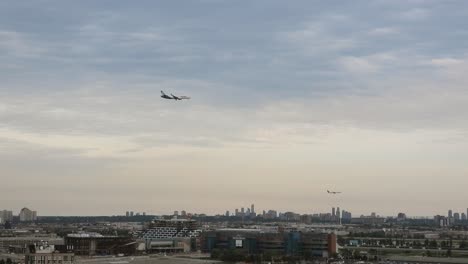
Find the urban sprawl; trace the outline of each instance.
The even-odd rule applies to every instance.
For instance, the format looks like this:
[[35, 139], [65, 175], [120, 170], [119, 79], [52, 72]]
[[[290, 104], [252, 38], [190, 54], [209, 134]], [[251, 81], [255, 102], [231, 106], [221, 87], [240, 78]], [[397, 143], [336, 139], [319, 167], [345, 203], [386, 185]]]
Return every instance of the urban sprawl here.
[[226, 262], [261, 263], [361, 263], [365, 262], [380, 263], [468, 263], [468, 210], [460, 213], [448, 210], [447, 215], [437, 215], [433, 217], [409, 217], [404, 213], [384, 217], [374, 213], [354, 217], [351, 212], [335, 207], [327, 213], [311, 214], [301, 214], [271, 210], [257, 212], [253, 203], [250, 207], [242, 208], [216, 215], [189, 213], [183, 210], [166, 215], [151, 215], [144, 213], [129, 211], [117, 216], [41, 216], [35, 211], [23, 207], [17, 215], [11, 210], [0, 211], [0, 264], [73, 264], [77, 263], [100, 264], [108, 263], [113, 264], [186, 263], [203, 261], [207, 263]]

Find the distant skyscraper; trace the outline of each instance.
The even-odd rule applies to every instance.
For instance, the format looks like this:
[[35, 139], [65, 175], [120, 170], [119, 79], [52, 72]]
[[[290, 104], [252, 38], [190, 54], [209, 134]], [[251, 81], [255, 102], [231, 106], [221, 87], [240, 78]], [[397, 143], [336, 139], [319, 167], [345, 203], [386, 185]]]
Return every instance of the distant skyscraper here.
[[237, 209], [235, 209], [235, 216], [239, 216], [239, 210]]
[[21, 222], [31, 222], [37, 220], [37, 213], [36, 211], [32, 211], [27, 208], [23, 208], [20, 212], [19, 217]]
[[177, 216], [179, 215], [178, 211], [174, 211], [174, 214], [172, 215]]
[[332, 210], [332, 216], [335, 216], [336, 215], [335, 211], [335, 207], [333, 207]]
[[244, 212], [244, 207], [242, 207], [241, 210], [241, 214], [244, 215], [245, 211]]
[[129, 217], [130, 216], [130, 212], [128, 211], [126, 211], [126, 217]]
[[450, 218], [454, 217], [453, 216], [452, 210], [448, 210], [448, 217]]
[[182, 209], [181, 214], [182, 217], [186, 217], [187, 214], [185, 210], [183, 210]]
[[228, 209], [225, 214], [226, 217], [229, 217], [230, 215], [230, 213]]
[[130, 217], [133, 217], [134, 216], [134, 212], [132, 211], [130, 211]]
[[254, 214], [255, 213], [254, 204], [251, 204], [251, 213]]
[[467, 215], [464, 213], [461, 214], [461, 219], [462, 221], [466, 221], [467, 219]]
[[454, 220], [457, 222], [461, 221], [460, 220], [460, 215], [457, 211], [455, 214], [454, 212]]
[[13, 219], [13, 213], [12, 211], [4, 210], [2, 211], [0, 211], [0, 224], [3, 224], [7, 222], [11, 222]]
[[143, 216], [146, 216], [146, 212], [143, 212]]
[[338, 208], [337, 206], [336, 215], [338, 218], [341, 218], [341, 214], [339, 206]]

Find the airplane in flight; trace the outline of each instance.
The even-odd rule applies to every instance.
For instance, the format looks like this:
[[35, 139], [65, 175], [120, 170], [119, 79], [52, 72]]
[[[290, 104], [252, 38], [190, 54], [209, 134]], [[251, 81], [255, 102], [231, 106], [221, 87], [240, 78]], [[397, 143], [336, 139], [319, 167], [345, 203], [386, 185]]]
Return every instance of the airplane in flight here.
[[342, 192], [338, 192], [332, 191], [327, 190], [327, 193], [332, 194], [339, 194]]
[[162, 91], [161, 92], [161, 97], [165, 99], [177, 100], [190, 99], [190, 97], [186, 96], [176, 96], [172, 94], [170, 96], [166, 94]]

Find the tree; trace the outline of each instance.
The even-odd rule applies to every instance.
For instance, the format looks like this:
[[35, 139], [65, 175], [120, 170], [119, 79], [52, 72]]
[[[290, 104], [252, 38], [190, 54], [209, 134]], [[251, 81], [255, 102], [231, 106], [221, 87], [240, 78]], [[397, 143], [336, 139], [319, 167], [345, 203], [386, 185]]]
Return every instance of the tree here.
[[12, 264], [13, 263], [11, 259], [12, 258], [7, 258], [6, 263], [7, 264]]

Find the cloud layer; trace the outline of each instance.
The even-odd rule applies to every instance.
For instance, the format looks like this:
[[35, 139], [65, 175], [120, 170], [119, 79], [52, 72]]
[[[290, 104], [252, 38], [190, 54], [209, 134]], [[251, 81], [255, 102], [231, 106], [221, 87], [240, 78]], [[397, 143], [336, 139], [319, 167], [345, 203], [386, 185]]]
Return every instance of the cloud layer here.
[[[403, 210], [412, 215], [443, 213], [448, 208], [466, 208], [462, 201], [468, 198], [462, 187], [467, 185], [468, 129], [468, 54], [467, 50], [468, 32], [464, 27], [467, 10], [462, 2], [441, 1], [376, 1], [345, 3], [300, 1], [293, 6], [280, 1], [256, 1], [245, 3], [222, 1], [190, 1], [183, 4], [144, 2], [134, 5], [118, 1], [94, 1], [66, 2], [45, 0], [32, 3], [5, 1], [0, 4], [0, 173], [2, 177], [0, 196], [5, 208], [18, 209], [28, 205], [43, 214], [115, 214], [130, 209], [165, 214], [175, 209], [213, 213], [256, 202], [259, 208], [291, 209], [301, 212], [323, 211], [336, 204], [358, 213], [368, 213], [369, 208], [382, 214], [393, 214]], [[160, 99], [159, 90], [192, 96], [191, 101], [175, 102]], [[342, 200], [331, 200], [322, 192], [336, 187], [345, 193]], [[422, 208], [421, 203], [430, 201], [434, 208]], [[89, 208], [89, 199], [96, 201], [97, 207]]]

